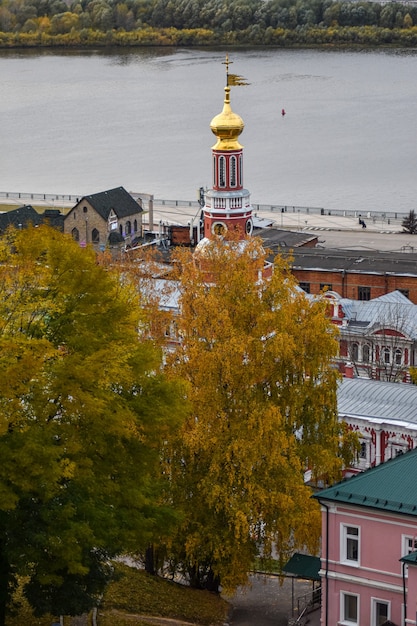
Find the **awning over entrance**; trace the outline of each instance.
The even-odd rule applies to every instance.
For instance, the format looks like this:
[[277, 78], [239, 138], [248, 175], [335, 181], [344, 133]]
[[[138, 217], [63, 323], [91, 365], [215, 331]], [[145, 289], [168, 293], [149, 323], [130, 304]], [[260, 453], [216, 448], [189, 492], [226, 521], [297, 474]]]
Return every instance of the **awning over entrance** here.
[[283, 568], [283, 573], [299, 578], [307, 580], [320, 581], [319, 573], [321, 566], [321, 558], [298, 553], [295, 553]]

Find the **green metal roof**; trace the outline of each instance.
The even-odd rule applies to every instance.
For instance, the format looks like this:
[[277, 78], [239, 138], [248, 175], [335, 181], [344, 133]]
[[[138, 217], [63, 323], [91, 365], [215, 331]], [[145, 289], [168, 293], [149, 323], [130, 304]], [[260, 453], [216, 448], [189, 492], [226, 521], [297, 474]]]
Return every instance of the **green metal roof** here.
[[417, 552], [413, 552], [407, 555], [398, 560], [405, 562], [409, 564], [416, 564], [417, 562]]
[[317, 493], [312, 496], [320, 500], [337, 502], [409, 515], [417, 516], [417, 448], [340, 482], [331, 487]]
[[320, 580], [319, 571], [321, 567], [321, 558], [298, 553], [295, 553], [283, 568], [283, 572], [286, 574], [290, 574], [302, 579], [311, 580]]

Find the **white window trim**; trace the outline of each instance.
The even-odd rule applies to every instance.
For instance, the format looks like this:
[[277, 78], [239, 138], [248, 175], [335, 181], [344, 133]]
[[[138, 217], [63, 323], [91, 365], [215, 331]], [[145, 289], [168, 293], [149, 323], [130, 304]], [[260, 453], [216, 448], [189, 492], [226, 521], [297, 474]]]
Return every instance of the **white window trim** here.
[[[415, 535], [407, 534], [403, 534], [401, 538], [401, 558], [415, 551], [409, 547], [409, 540], [413, 541], [417, 550], [417, 534]], [[407, 564], [404, 564], [404, 574], [407, 578], [408, 574], [408, 568]]]
[[[342, 523], [340, 526], [340, 560], [342, 564], [347, 565], [354, 567], [360, 567], [360, 527], [354, 524]], [[358, 556], [357, 560], [347, 559], [347, 543], [348, 535], [347, 531], [348, 527], [353, 528], [351, 527], [358, 529], [357, 541], [358, 551]]]
[[378, 626], [376, 622], [376, 604], [378, 603], [382, 603], [388, 605], [387, 618], [385, 619], [390, 620], [391, 618], [391, 602], [381, 598], [371, 597], [371, 626]]
[[[360, 606], [360, 595], [353, 593], [344, 591], [340, 591], [340, 624], [346, 626], [356, 626], [359, 624]], [[345, 619], [345, 596], [351, 596], [356, 597], [357, 601], [357, 617], [356, 621], [349, 620]]]

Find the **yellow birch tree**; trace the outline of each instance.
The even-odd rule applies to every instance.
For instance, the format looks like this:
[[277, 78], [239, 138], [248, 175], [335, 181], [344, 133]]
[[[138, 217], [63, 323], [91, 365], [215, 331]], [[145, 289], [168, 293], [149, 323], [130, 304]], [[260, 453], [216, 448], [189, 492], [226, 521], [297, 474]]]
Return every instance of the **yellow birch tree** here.
[[275, 260], [272, 278], [261, 278], [267, 256], [259, 239], [254, 238], [243, 242], [212, 241], [194, 255], [182, 249], [176, 256], [180, 296], [177, 324], [180, 343], [178, 350], [168, 356], [167, 366], [171, 374], [189, 381], [190, 414], [172, 445], [167, 465], [172, 486], [174, 504], [183, 510], [183, 522], [170, 547], [173, 564], [189, 577], [191, 584], [216, 589], [219, 583], [227, 590], [245, 582], [255, 557], [275, 554], [282, 565], [296, 548], [317, 552], [320, 532], [320, 517], [317, 503], [310, 498], [311, 489], [304, 480], [306, 470], [310, 470], [314, 479], [331, 480], [340, 476], [342, 452], [351, 451], [351, 445], [341, 442], [342, 431], [337, 419], [336, 390], [338, 374], [331, 364], [337, 352], [336, 330], [325, 317], [325, 303], [311, 300], [298, 288], [285, 263], [279, 257]]

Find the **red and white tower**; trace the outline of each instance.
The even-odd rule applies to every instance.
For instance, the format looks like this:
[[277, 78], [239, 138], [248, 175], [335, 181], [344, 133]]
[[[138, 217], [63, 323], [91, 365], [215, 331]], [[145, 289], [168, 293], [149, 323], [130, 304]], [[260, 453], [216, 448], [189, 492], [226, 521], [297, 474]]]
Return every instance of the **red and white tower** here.
[[229, 60], [226, 56], [227, 78], [223, 111], [213, 118], [210, 125], [211, 129], [218, 140], [212, 148], [213, 166], [213, 187], [205, 192], [204, 221], [204, 238], [208, 239], [231, 232], [237, 233], [238, 237], [243, 240], [246, 236], [251, 234], [253, 229], [252, 214], [252, 207], [250, 203], [250, 194], [248, 190], [243, 188], [243, 146], [239, 143], [238, 139], [244, 128], [244, 123], [241, 117], [232, 111], [230, 103], [230, 91], [233, 78], [241, 78], [229, 74]]

